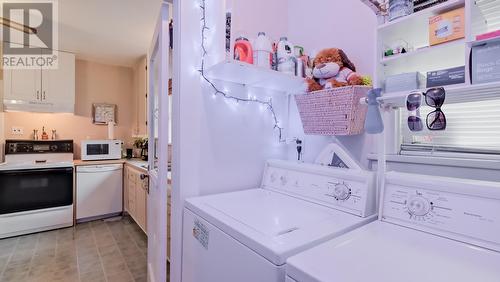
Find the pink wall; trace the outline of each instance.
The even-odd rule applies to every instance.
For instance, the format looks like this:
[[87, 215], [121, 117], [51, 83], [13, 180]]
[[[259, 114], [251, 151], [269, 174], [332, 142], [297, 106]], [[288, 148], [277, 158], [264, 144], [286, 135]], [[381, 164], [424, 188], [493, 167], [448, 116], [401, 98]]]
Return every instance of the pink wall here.
[[[115, 130], [115, 138], [123, 140], [126, 146], [130, 145], [131, 139], [136, 123], [136, 106], [134, 86], [134, 74], [132, 68], [106, 65], [94, 62], [76, 60], [76, 97], [75, 114], [7, 112], [4, 119], [5, 125], [4, 131], [6, 139], [27, 139], [32, 138], [33, 129], [41, 130], [44, 125], [49, 134], [51, 129], [57, 130], [58, 139], [73, 139], [75, 143], [75, 158], [80, 158], [80, 141], [87, 139], [107, 139], [107, 126], [92, 124], [92, 103], [106, 103], [117, 104], [118, 108], [117, 119], [118, 124]], [[12, 126], [24, 127], [24, 136], [13, 136], [10, 131]]]

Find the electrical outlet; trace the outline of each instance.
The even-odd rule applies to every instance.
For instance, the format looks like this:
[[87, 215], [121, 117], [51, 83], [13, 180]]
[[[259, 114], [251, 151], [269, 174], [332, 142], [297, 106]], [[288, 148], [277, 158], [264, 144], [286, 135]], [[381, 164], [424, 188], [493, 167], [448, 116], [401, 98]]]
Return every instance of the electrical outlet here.
[[24, 133], [24, 129], [21, 127], [17, 127], [13, 126], [11, 129], [11, 134], [13, 135], [17, 135], [17, 136], [25, 134]]

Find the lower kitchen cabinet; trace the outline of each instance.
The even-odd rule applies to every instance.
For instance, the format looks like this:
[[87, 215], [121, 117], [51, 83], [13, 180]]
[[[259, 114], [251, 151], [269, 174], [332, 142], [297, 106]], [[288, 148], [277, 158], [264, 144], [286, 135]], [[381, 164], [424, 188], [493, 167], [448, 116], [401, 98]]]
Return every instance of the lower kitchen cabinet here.
[[131, 217], [132, 217], [145, 233], [147, 233], [147, 196], [149, 187], [148, 178], [146, 177], [140, 177], [148, 174], [142, 171], [127, 165], [125, 168], [124, 187], [124, 203], [125, 209]]

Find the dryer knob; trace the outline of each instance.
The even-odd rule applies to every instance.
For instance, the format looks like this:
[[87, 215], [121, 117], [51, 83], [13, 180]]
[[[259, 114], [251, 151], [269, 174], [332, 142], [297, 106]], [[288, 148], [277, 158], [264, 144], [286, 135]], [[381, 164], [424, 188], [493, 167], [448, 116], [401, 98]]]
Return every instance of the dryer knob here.
[[340, 200], [343, 201], [348, 199], [351, 195], [351, 189], [344, 183], [338, 183], [337, 185], [336, 183], [333, 189], [333, 196], [336, 200]]
[[409, 213], [413, 216], [423, 216], [427, 215], [430, 211], [431, 209], [431, 205], [429, 201], [421, 196], [412, 196], [407, 202], [407, 208]]

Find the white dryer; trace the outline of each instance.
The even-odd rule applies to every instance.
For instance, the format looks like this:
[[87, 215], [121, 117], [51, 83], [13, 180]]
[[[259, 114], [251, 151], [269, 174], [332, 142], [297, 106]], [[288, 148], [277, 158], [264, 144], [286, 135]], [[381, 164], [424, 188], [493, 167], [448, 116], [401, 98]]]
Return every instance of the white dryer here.
[[376, 219], [375, 188], [374, 174], [368, 171], [326, 167], [317, 165], [301, 164], [282, 161], [269, 161], [266, 165], [261, 187], [243, 191], [193, 198], [186, 201], [184, 216], [183, 261], [182, 282], [272, 282], [285, 281], [285, 263], [287, 258], [305, 250], [370, 222]]
[[445, 281], [462, 282], [476, 281], [487, 282], [500, 282], [500, 183], [486, 182], [390, 172], [387, 176], [380, 218], [376, 221], [288, 259], [287, 264], [287, 281], [306, 282], [358, 282], [363, 281], [404, 282], [441, 282]]

